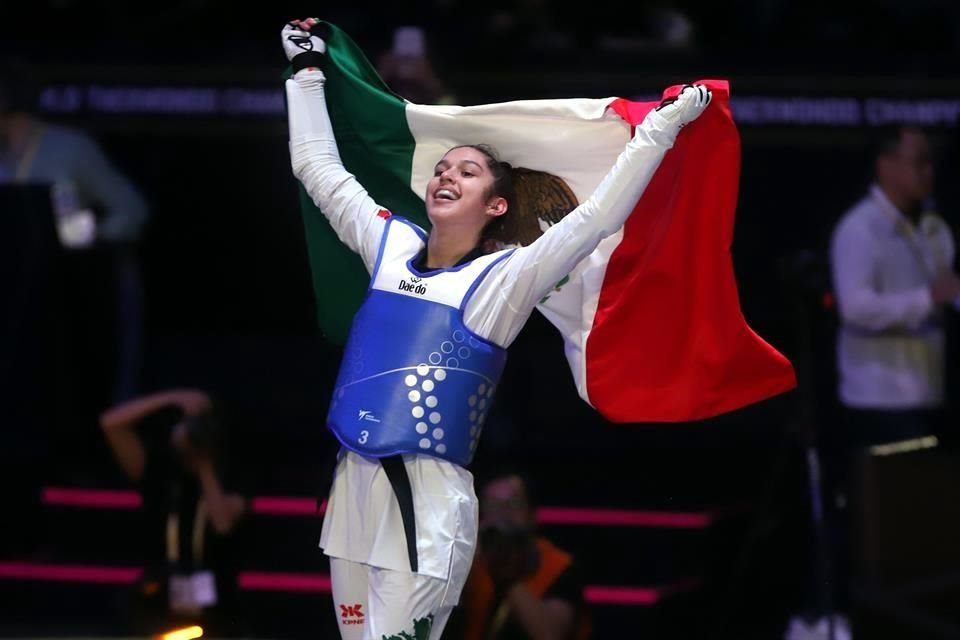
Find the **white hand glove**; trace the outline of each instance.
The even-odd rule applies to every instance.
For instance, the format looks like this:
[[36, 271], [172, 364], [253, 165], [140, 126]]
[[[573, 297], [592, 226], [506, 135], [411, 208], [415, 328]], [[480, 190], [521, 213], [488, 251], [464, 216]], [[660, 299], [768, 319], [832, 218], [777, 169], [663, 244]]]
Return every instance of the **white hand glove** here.
[[[303, 20], [294, 20], [284, 26], [281, 32], [282, 45], [287, 58], [294, 66], [296, 70], [309, 66], [319, 66], [319, 62], [326, 51], [326, 45], [322, 38], [310, 32], [311, 28], [319, 22], [316, 18], [310, 18]], [[293, 61], [298, 58], [297, 64]]]
[[656, 108], [656, 112], [669, 123], [681, 128], [698, 118], [708, 106], [712, 98], [712, 93], [706, 86], [699, 85], [686, 85], [677, 97], [665, 100]]

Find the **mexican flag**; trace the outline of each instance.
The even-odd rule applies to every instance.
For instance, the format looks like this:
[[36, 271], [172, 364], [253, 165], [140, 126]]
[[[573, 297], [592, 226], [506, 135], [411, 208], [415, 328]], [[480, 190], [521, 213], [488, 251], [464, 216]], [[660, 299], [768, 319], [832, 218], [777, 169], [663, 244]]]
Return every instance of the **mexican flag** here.
[[[790, 362], [749, 328], [740, 309], [730, 253], [740, 167], [739, 137], [730, 113], [728, 83], [706, 80], [714, 99], [705, 113], [682, 131], [622, 230], [608, 238], [537, 306], [564, 337], [566, 356], [581, 397], [612, 422], [676, 422], [707, 418], [751, 404], [793, 388], [797, 382]], [[539, 206], [533, 234], [577, 203], [585, 200], [604, 177], [632, 135], [632, 129], [657, 102], [633, 102], [619, 98], [515, 101], [466, 107], [410, 104], [389, 90], [364, 55], [343, 31], [329, 24], [325, 93], [342, 161], [380, 205], [429, 229], [422, 198], [436, 162], [452, 145], [490, 143], [507, 162], [544, 178], [526, 188], [527, 205]], [[358, 257], [343, 246], [301, 186], [301, 200], [320, 327], [329, 339], [343, 343], [370, 279]], [[525, 234], [514, 243], [530, 242], [529, 224]], [[663, 97], [675, 96], [681, 87], [670, 87]]]

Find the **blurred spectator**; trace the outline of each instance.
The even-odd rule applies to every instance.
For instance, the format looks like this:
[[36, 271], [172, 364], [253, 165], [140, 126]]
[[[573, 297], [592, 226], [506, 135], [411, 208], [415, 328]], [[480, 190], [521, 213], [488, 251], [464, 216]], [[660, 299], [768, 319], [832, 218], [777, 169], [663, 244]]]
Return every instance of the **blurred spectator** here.
[[528, 53], [547, 53], [573, 49], [576, 43], [574, 36], [564, 23], [564, 18], [570, 16], [570, 11], [564, 12], [563, 7], [553, 5], [547, 0], [520, 0], [498, 7], [492, 7], [486, 18], [486, 35], [493, 40], [498, 48], [508, 48], [512, 57], [517, 52]]
[[898, 125], [879, 130], [873, 151], [873, 180], [865, 197], [844, 214], [833, 231], [830, 258], [839, 319], [837, 342], [838, 394], [842, 416], [838, 428], [825, 435], [825, 471], [834, 499], [827, 504], [835, 562], [835, 602], [841, 613], [850, 607], [854, 544], [848, 504], [855, 481], [856, 456], [868, 446], [942, 433], [945, 414], [945, 306], [960, 302], [960, 280], [954, 270], [954, 239], [948, 224], [932, 210], [931, 197], [934, 179], [931, 145], [925, 132], [915, 127]]
[[676, 53], [681, 51], [692, 50], [695, 46], [695, 25], [688, 13], [669, 0], [661, 0], [645, 4], [638, 17], [639, 26], [622, 21], [610, 20], [598, 27], [596, 44], [600, 49], [608, 51], [657, 53], [662, 52]]
[[480, 530], [478, 552], [465, 589], [457, 622], [464, 625], [463, 637], [467, 640], [516, 640], [538, 638], [581, 639], [590, 637], [590, 620], [583, 598], [584, 585], [579, 567], [572, 556], [535, 532], [535, 514], [528, 483], [517, 473], [502, 473], [491, 476], [482, 486], [480, 498]]
[[136, 243], [148, 216], [147, 207], [143, 199], [126, 177], [119, 172], [92, 138], [77, 129], [44, 121], [37, 113], [38, 89], [28, 69], [17, 61], [5, 61], [0, 68], [0, 182], [42, 182], [57, 187], [68, 187], [75, 198], [75, 207], [80, 210], [93, 210], [98, 216], [90, 238], [77, 234], [64, 240], [72, 247], [86, 247], [92, 242], [115, 246]]
[[143, 535], [145, 574], [138, 586], [138, 602], [132, 607], [138, 632], [154, 632], [169, 624], [200, 623], [217, 626], [230, 621], [236, 588], [235, 553], [237, 527], [248, 510], [247, 498], [226, 489], [232, 481], [226, 474], [227, 468], [224, 427], [208, 395], [198, 390], [177, 389], [144, 396], [111, 408], [101, 415], [101, 426], [116, 460], [129, 479], [137, 485], [142, 497], [145, 517]]
[[839, 399], [848, 416], [848, 434], [854, 444], [863, 446], [937, 433], [941, 430], [945, 400], [944, 377], [945, 362], [944, 305], [960, 305], [960, 281], [954, 269], [954, 239], [948, 224], [930, 208], [933, 183], [933, 160], [928, 136], [919, 128], [900, 126], [882, 131], [875, 150], [875, 181], [864, 198], [843, 216], [833, 234], [831, 252], [833, 278], [841, 324], [838, 336]]
[[[37, 112], [39, 88], [32, 72], [21, 61], [7, 60], [0, 64], [0, 184], [49, 184], [61, 243], [68, 249], [79, 250], [103, 249], [109, 252], [113, 265], [118, 360], [115, 366], [113, 401], [120, 401], [134, 395], [139, 366], [142, 313], [141, 287], [136, 245], [148, 216], [147, 204], [134, 186], [111, 162], [94, 139], [77, 129], [45, 121]], [[78, 309], [89, 308], [90, 297], [84, 283], [71, 282], [67, 292], [80, 297]], [[74, 274], [83, 272], [82, 268], [73, 270]]]
[[401, 26], [394, 31], [392, 48], [381, 55], [378, 61], [377, 70], [390, 89], [411, 102], [417, 104], [453, 104], [455, 99], [435, 73], [427, 47], [423, 30], [414, 26]]

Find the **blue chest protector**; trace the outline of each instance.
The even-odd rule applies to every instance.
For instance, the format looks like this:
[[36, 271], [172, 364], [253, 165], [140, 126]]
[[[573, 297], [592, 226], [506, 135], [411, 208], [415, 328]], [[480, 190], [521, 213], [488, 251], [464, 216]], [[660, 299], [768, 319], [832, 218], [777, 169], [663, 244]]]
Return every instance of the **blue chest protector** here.
[[487, 255], [455, 268], [422, 274], [412, 269], [410, 262], [424, 248], [425, 232], [402, 218], [389, 218], [368, 293], [354, 320], [342, 361], [327, 420], [328, 426], [345, 447], [367, 457], [383, 457], [403, 453], [417, 453], [439, 457], [466, 467], [472, 460], [489, 407], [506, 361], [506, 350], [474, 334], [463, 324], [463, 308], [482, 279], [495, 264], [509, 255], [508, 251]]

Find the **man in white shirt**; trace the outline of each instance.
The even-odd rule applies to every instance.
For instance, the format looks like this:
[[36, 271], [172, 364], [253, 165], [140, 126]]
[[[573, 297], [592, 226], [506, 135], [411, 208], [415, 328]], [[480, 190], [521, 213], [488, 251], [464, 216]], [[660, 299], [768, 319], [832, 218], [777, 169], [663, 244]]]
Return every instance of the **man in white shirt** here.
[[831, 245], [832, 274], [840, 318], [837, 347], [840, 401], [848, 416], [849, 434], [859, 446], [910, 438], [937, 432], [944, 404], [945, 341], [943, 305], [960, 300], [960, 280], [954, 270], [955, 244], [949, 225], [928, 208], [933, 182], [933, 165], [928, 137], [918, 128], [902, 126], [880, 134], [875, 157], [875, 181], [864, 198], [842, 217], [834, 232]]
[[834, 548], [837, 608], [842, 611], [848, 607], [852, 552], [847, 503], [853, 458], [863, 447], [939, 433], [944, 425], [945, 401], [945, 306], [960, 299], [960, 280], [953, 268], [955, 248], [952, 232], [944, 220], [929, 209], [934, 173], [929, 139], [921, 129], [909, 126], [896, 126], [879, 132], [874, 151], [874, 182], [864, 197], [843, 215], [833, 232], [830, 251], [832, 275], [840, 321], [837, 338], [838, 396], [844, 417], [834, 430], [825, 433], [827, 478], [834, 494], [829, 521]]

